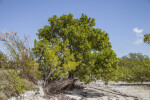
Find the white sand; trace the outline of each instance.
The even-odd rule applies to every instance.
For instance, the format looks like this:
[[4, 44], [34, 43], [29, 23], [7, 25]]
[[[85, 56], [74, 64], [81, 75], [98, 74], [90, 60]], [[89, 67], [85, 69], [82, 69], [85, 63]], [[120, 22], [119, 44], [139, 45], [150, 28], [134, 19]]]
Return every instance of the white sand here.
[[[104, 85], [104, 82], [100, 80], [98, 80], [98, 81], [90, 83], [90, 84], [85, 86], [87, 87], [82, 90], [78, 90], [70, 91], [70, 93], [66, 95], [77, 100], [81, 100], [79, 99], [86, 100], [136, 100], [150, 100], [150, 85], [149, 86], [145, 85], [131, 85], [127, 83], [123, 82], [115, 83], [110, 81], [108, 86]], [[42, 86], [42, 81], [39, 81], [38, 88], [39, 86], [39, 91], [28, 91], [16, 98], [14, 97], [13, 97], [8, 100], [17, 100], [18, 97], [18, 100], [58, 100], [57, 98], [45, 99], [44, 96], [44, 92]], [[146, 84], [150, 84], [148, 83], [143, 83]], [[136, 97], [138, 98], [135, 98]]]

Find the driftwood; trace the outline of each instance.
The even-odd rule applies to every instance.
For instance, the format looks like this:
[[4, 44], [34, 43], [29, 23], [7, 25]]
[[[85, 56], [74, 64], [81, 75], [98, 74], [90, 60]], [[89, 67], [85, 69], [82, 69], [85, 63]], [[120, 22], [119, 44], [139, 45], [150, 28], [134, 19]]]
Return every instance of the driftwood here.
[[45, 93], [48, 94], [58, 93], [60, 91], [65, 88], [73, 86], [74, 84], [77, 80], [78, 79], [70, 78], [68, 79], [63, 79], [54, 81], [45, 86]]

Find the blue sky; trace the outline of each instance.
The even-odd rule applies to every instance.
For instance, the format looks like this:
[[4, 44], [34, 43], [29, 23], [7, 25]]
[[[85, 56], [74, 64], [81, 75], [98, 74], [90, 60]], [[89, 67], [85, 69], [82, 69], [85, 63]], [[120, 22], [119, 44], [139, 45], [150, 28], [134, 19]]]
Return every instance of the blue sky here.
[[[37, 33], [39, 28], [43, 28], [45, 26], [43, 25], [48, 25], [48, 18], [53, 16], [54, 15], [60, 16], [63, 14], [67, 14], [72, 13], [74, 16], [74, 18], [80, 18], [81, 14], [83, 13], [90, 17], [95, 18], [96, 22], [96, 28], [99, 28], [108, 33], [109, 33], [110, 41], [112, 45], [113, 50], [115, 51], [118, 57], [120, 57], [126, 55], [131, 52], [136, 53], [142, 53], [142, 54], [150, 56], [150, 46], [146, 44], [144, 44], [142, 40], [145, 33], [150, 33], [150, 0], [0, 0], [0, 32], [7, 30], [10, 31], [17, 32], [23, 36], [25, 35], [23, 34], [29, 34], [31, 38], [32, 41], [37, 38], [36, 33]], [[4, 45], [0, 44], [0, 48], [3, 52], [4, 51], [3, 46]]]

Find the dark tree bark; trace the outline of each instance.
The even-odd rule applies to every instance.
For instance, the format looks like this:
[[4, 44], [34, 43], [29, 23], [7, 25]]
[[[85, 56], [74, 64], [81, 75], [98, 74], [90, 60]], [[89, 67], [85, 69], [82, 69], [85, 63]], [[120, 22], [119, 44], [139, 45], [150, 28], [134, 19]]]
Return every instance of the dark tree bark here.
[[66, 89], [69, 88], [74, 85], [74, 84], [77, 80], [78, 79], [70, 78], [68, 79], [66, 79], [56, 80], [52, 82], [45, 86], [45, 93], [48, 94], [58, 93], [60, 91], [66, 88]]

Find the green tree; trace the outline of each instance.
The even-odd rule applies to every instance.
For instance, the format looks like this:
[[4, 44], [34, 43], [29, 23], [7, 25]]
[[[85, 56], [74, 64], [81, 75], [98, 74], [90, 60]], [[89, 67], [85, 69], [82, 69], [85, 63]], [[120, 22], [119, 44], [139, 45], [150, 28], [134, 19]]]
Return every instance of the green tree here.
[[117, 58], [115, 53], [112, 49], [111, 43], [109, 41], [108, 33], [105, 32], [98, 28], [94, 28], [95, 24], [95, 19], [82, 14], [81, 18], [73, 18], [73, 14], [69, 14], [67, 15], [63, 15], [59, 17], [55, 15], [48, 20], [50, 25], [45, 25], [43, 29], [39, 29], [37, 34], [39, 38], [39, 42], [35, 40], [35, 46], [33, 50], [37, 57], [40, 65], [40, 69], [44, 74], [42, 75], [46, 74], [45, 78], [53, 79], [64, 78], [73, 78], [77, 77], [78, 79], [87, 83], [94, 80], [99, 79], [101, 78], [107, 82], [112, 77], [114, 76], [113, 73], [117, 68]]
[[149, 79], [150, 75], [150, 60], [148, 56], [143, 55], [140, 53], [130, 53], [129, 56], [123, 56], [123, 57], [119, 59], [119, 70], [120, 74], [119, 79], [124, 81], [133, 82], [141, 82], [141, 83], [146, 80]]
[[150, 44], [150, 34], [145, 34], [144, 37], [144, 43]]

